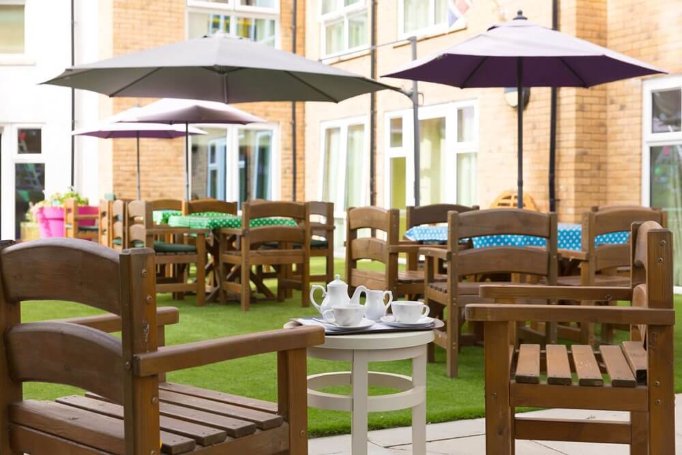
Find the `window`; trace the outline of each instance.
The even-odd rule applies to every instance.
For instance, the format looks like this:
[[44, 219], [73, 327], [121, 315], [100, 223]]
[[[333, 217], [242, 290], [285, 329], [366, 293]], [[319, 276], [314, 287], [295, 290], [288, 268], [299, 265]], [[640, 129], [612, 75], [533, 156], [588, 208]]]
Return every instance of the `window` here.
[[[668, 217], [668, 226], [676, 238], [682, 237], [682, 76], [657, 79], [644, 82], [644, 111], [643, 134], [644, 139], [643, 160], [643, 201], [651, 206], [666, 210]], [[678, 287], [682, 286], [682, 247], [677, 243], [674, 247], [674, 284]]]
[[[478, 116], [476, 104], [469, 101], [437, 106], [421, 107], [419, 113], [419, 179], [420, 205], [439, 203], [456, 203], [466, 205], [478, 204], [477, 186]], [[391, 195], [387, 203], [392, 207], [401, 208], [414, 202], [414, 185], [407, 182], [414, 182], [414, 156], [412, 152], [414, 140], [412, 110], [389, 114], [386, 119], [387, 162], [385, 167], [388, 171], [385, 180], [385, 194]]]
[[25, 8], [23, 2], [6, 2], [4, 1], [0, 3], [0, 54], [23, 54], [25, 51]]
[[188, 0], [188, 38], [196, 38], [217, 33], [224, 33], [231, 36], [246, 38], [275, 47], [278, 43], [279, 0], [210, 0], [206, 1]]
[[404, 37], [416, 35], [421, 35], [433, 33], [437, 33], [461, 28], [465, 27], [464, 14], [469, 8], [471, 0], [401, 0], [399, 3], [399, 19], [400, 35]]
[[322, 41], [321, 52], [323, 56], [329, 56], [366, 48], [369, 44], [369, 14], [366, 0], [320, 0], [321, 12]]

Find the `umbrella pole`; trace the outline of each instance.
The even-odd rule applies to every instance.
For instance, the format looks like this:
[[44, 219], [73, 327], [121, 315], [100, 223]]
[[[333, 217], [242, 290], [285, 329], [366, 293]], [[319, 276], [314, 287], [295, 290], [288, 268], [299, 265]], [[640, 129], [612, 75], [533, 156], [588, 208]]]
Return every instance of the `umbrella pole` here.
[[185, 123], [186, 128], [185, 133], [185, 198], [188, 202], [190, 200], [189, 189], [189, 143], [188, 122]]
[[141, 201], [141, 196], [140, 173], [140, 141], [139, 130], [136, 135], [136, 140], [137, 150], [136, 155], [137, 177], [137, 199]]
[[518, 175], [517, 180], [517, 208], [523, 208], [523, 120], [522, 83], [522, 60], [517, 57], [517, 170]]

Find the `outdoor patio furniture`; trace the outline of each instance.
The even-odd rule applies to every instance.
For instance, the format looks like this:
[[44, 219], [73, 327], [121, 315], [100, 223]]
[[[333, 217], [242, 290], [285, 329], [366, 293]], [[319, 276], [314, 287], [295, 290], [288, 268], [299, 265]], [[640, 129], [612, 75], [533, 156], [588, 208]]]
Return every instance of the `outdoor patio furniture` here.
[[325, 258], [325, 268], [323, 273], [319, 274], [310, 274], [310, 281], [323, 281], [325, 284], [331, 282], [334, 278], [334, 206], [333, 202], [315, 201], [307, 201], [310, 219], [310, 225], [312, 238], [310, 244], [310, 257], [321, 257]]
[[109, 247], [111, 247], [112, 237], [111, 227], [112, 221], [112, 216], [111, 212], [113, 200], [102, 199], [99, 204], [98, 223], [97, 221], [98, 233], [98, 242], [102, 245]]
[[[127, 230], [129, 247], [147, 247], [155, 250], [155, 260], [156, 292], [172, 292], [180, 298], [187, 292], [195, 292], [197, 305], [204, 305], [206, 288], [205, 277], [206, 245], [205, 239], [206, 231], [201, 229], [193, 229], [155, 226], [152, 219], [153, 208], [151, 202], [138, 200], [127, 203]], [[196, 273], [196, 278], [193, 282], [189, 277], [190, 265], [195, 265]], [[173, 268], [173, 273], [166, 273], [167, 266]]]
[[[515, 439], [529, 439], [629, 444], [632, 454], [671, 455], [675, 453], [675, 422], [673, 384], [673, 327], [675, 320], [673, 305], [673, 266], [672, 233], [654, 222], [632, 224], [632, 282], [630, 287], [566, 287], [482, 286], [481, 297], [505, 300], [505, 304], [473, 304], [466, 307], [466, 319], [485, 323], [486, 449], [488, 454], [501, 455], [514, 453]], [[518, 347], [510, 344], [510, 332], [516, 322], [530, 320], [556, 322], [571, 321], [627, 324], [631, 326], [631, 340], [617, 345], [603, 345], [596, 351], [591, 345], [549, 345], [543, 350], [537, 345], [522, 344]], [[628, 411], [631, 418], [627, 422], [527, 418], [515, 413], [516, 407], [528, 407]], [[609, 301], [630, 300], [633, 307], [552, 306], [513, 304], [509, 300], [531, 298]]]
[[188, 215], [196, 213], [214, 212], [237, 215], [237, 203], [233, 201], [225, 201], [212, 198], [207, 198], [205, 199], [197, 199], [184, 201], [182, 211], [184, 215]]
[[98, 238], [99, 232], [98, 221], [99, 215], [95, 210], [99, 208], [94, 206], [94, 210], [90, 213], [83, 213], [84, 211], [79, 209], [90, 206], [80, 206], [74, 198], [69, 198], [63, 203], [64, 213], [64, 237], [96, 241]]
[[[582, 225], [581, 251], [560, 251], [561, 256], [579, 263], [581, 275], [562, 276], [557, 278], [557, 284], [567, 286], [609, 286], [630, 287], [630, 255], [629, 232], [633, 222], [655, 221], [663, 226], [667, 225], [665, 213], [658, 209], [640, 206], [608, 206], [606, 207], [595, 207], [583, 214]], [[586, 344], [595, 344], [594, 324], [582, 324], [577, 328], [559, 326], [563, 336], [571, 336]], [[612, 326], [602, 326], [601, 337], [606, 342], [610, 342], [612, 335]], [[615, 235], [623, 236], [624, 242], [611, 243]], [[583, 305], [594, 304], [590, 301], [583, 301]]]
[[[497, 196], [493, 202], [490, 207], [493, 208], [503, 208], [505, 207], [514, 208], [518, 207], [518, 193], [515, 191], [504, 191]], [[523, 195], [523, 208], [535, 211], [540, 211], [534, 199], [529, 194], [525, 193]]]
[[[154, 253], [148, 249], [127, 251], [120, 254], [92, 242], [82, 242], [71, 239], [47, 239], [4, 247], [0, 251], [0, 306], [3, 336], [0, 340], [0, 350], [3, 354], [0, 370], [0, 427], [0, 452], [43, 454], [80, 453], [146, 454], [173, 453], [307, 454], [306, 348], [324, 342], [323, 328], [303, 327], [227, 337], [159, 348], [158, 325], [164, 321], [173, 323], [173, 314], [157, 313], [152, 271], [155, 264]], [[164, 382], [162, 376], [167, 372], [250, 356], [277, 352], [277, 404], [189, 386]], [[117, 317], [84, 321], [80, 325], [62, 321], [21, 323], [21, 301], [42, 299], [74, 301], [111, 313]], [[53, 401], [28, 400], [23, 397], [22, 384], [35, 380], [73, 386], [86, 390], [86, 396], [66, 396]], [[102, 331], [122, 330], [122, 337], [112, 336]], [[89, 272], [89, 280], [81, 280]]]
[[[311, 233], [307, 205], [303, 203], [284, 201], [248, 201], [244, 203], [239, 227], [224, 227], [219, 230], [219, 256], [220, 296], [221, 302], [225, 302], [229, 291], [239, 295], [242, 310], [248, 311], [251, 300], [251, 280], [255, 285], [257, 291], [265, 294], [268, 299], [275, 297], [251, 267], [272, 266], [277, 270], [277, 300], [284, 300], [287, 289], [294, 288], [302, 291], [302, 306], [309, 306], [309, 262]], [[286, 267], [296, 265], [299, 278], [288, 276], [285, 271]]]
[[127, 218], [127, 205], [130, 200], [121, 199], [112, 200], [111, 211], [111, 248], [120, 251], [128, 247]]
[[[445, 323], [445, 329], [436, 331], [434, 344], [443, 347], [446, 352], [446, 374], [450, 377], [457, 377], [459, 352], [462, 346], [480, 340], [480, 333], [463, 332], [465, 305], [479, 301], [479, 287], [487, 281], [481, 281], [481, 275], [489, 275], [494, 280], [501, 280], [495, 275], [503, 274], [505, 282], [510, 274], [521, 274], [524, 279], [540, 280], [549, 285], [555, 284], [557, 272], [557, 230], [556, 215], [515, 208], [499, 208], [469, 211], [464, 213], [449, 212], [448, 217], [449, 238], [447, 248], [422, 247], [419, 251], [425, 258], [424, 300], [431, 308], [431, 316], [441, 318]], [[482, 235], [491, 236], [517, 235], [539, 237], [545, 242], [545, 246], [495, 246], [482, 248], [460, 249], [462, 239], [473, 239]], [[544, 341], [555, 337], [551, 326], [542, 333], [525, 329], [523, 336], [540, 338]], [[444, 262], [447, 270], [447, 281], [441, 281], [436, 275]]]
[[[372, 206], [348, 208], [347, 215], [346, 256], [346, 280], [351, 287], [356, 287], [362, 285], [370, 289], [391, 291], [395, 300], [402, 296], [417, 296], [423, 294], [424, 272], [420, 270], [399, 270], [399, 259], [401, 255], [416, 254], [421, 246], [419, 242], [404, 240], [399, 240], [399, 209], [388, 209]], [[378, 271], [365, 266], [366, 261], [383, 264], [383, 270]]]

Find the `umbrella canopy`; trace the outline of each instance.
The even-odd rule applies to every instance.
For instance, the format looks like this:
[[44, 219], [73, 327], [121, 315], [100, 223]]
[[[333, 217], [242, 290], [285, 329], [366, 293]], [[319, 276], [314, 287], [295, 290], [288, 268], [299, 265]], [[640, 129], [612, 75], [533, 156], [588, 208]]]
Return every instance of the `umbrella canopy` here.
[[[190, 123], [244, 124], [266, 122], [261, 118], [223, 103], [211, 101], [199, 100], [165, 98], [141, 107], [132, 108], [119, 114], [119, 121], [126, 122], [158, 122], [170, 124], [183, 123], [187, 132]], [[189, 134], [186, 134], [185, 147], [185, 199], [190, 200], [189, 177]]]
[[168, 97], [208, 100], [230, 103], [264, 101], [339, 101], [362, 94], [380, 90], [394, 88], [343, 70], [253, 41], [228, 37], [219, 34], [208, 37], [193, 39], [112, 58], [93, 63], [74, 66], [46, 83], [94, 91], [111, 96], [140, 97]]
[[186, 128], [160, 123], [131, 123], [113, 122], [120, 117], [115, 116], [106, 121], [96, 126], [72, 131], [72, 134], [102, 138], [136, 138], [136, 156], [137, 188], [137, 198], [141, 199], [140, 170], [140, 155], [139, 138], [165, 138], [170, 139], [189, 135], [190, 134], [207, 134], [203, 131], [194, 127]]
[[[490, 27], [487, 31], [455, 45], [436, 55], [421, 59], [385, 76], [445, 84], [462, 88], [479, 87], [517, 87], [517, 106], [522, 106], [522, 87], [588, 87], [612, 81], [665, 72], [650, 65], [622, 54], [566, 34], [544, 27], [529, 21], [520, 12], [514, 20]], [[522, 153], [523, 149], [522, 116], [523, 108], [517, 108], [518, 148], [518, 201], [520, 208], [522, 203], [523, 183]]]

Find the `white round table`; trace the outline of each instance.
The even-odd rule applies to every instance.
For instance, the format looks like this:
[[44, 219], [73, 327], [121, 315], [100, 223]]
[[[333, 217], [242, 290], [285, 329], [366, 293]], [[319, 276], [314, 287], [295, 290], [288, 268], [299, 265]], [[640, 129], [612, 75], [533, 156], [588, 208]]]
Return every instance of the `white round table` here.
[[[434, 339], [433, 330], [326, 336], [324, 345], [308, 348], [308, 356], [320, 359], [351, 362], [351, 371], [317, 374], [308, 376], [308, 405], [316, 408], [347, 411], [351, 411], [352, 455], [363, 455], [367, 453], [367, 430], [368, 412], [387, 411], [412, 408], [412, 434], [413, 454], [425, 454], [426, 438], [426, 382], [427, 344]], [[412, 359], [412, 376], [381, 372], [368, 372], [368, 362]], [[340, 385], [352, 385], [352, 395], [342, 395], [320, 392], [320, 388]], [[400, 392], [376, 396], [368, 396], [368, 385], [398, 389]]]

